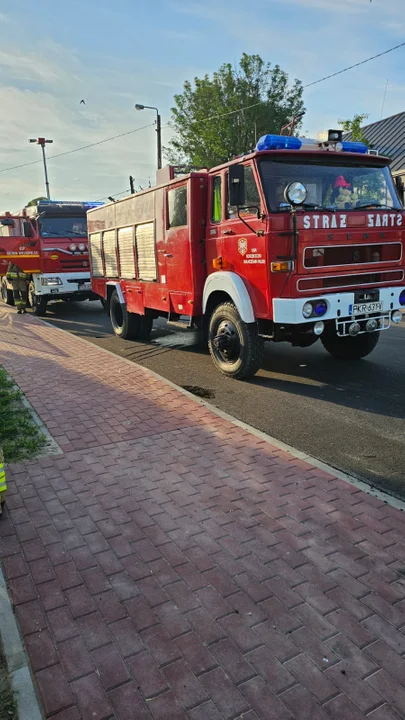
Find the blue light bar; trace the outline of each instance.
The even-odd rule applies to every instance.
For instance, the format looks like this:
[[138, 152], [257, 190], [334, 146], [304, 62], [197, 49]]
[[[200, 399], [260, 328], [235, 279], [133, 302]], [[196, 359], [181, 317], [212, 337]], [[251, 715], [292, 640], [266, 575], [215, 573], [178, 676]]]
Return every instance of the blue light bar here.
[[299, 150], [303, 144], [299, 138], [291, 136], [285, 136], [268, 134], [261, 137], [258, 141], [256, 147], [256, 151], [275, 150], [285, 149], [294, 150]]
[[41, 200], [36, 204], [43, 206], [52, 205], [56, 205], [62, 207], [66, 206], [70, 207], [74, 207], [83, 208], [83, 207], [90, 208], [94, 207], [103, 206], [105, 202], [97, 201], [68, 201], [46, 200]]
[[343, 152], [349, 152], [365, 154], [368, 152], [368, 148], [365, 143], [357, 141], [357, 142], [342, 141], [341, 143]]

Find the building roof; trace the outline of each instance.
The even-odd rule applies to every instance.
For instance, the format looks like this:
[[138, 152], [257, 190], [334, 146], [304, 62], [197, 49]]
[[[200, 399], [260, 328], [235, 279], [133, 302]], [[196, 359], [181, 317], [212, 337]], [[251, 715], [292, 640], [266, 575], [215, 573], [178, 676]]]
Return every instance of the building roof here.
[[[405, 111], [363, 127], [362, 130], [365, 137], [369, 143], [372, 149], [378, 150], [379, 154], [390, 157], [392, 161], [390, 168], [393, 173], [397, 173], [401, 171], [405, 171]], [[351, 133], [346, 133], [344, 138], [351, 139]]]

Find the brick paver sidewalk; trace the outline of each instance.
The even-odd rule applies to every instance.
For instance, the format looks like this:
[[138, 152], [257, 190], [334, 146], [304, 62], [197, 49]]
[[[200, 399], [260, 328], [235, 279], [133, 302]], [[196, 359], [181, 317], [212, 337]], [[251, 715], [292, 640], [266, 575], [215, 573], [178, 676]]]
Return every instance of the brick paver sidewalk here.
[[405, 532], [402, 512], [292, 457], [211, 412], [141, 368], [31, 318], [0, 309], [0, 361], [19, 384], [63, 450], [64, 454], [10, 467], [8, 512], [0, 524], [0, 556], [45, 715], [55, 720], [102, 719], [139, 720], [297, 719], [396, 720], [405, 716]]

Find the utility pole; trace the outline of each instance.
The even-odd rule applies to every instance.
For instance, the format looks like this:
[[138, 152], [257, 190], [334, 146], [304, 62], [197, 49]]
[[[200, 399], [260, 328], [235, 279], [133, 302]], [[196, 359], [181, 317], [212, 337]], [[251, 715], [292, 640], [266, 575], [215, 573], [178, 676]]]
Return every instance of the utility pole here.
[[130, 190], [131, 194], [134, 194], [135, 192], [134, 183], [134, 179], [132, 175], [130, 175], [129, 178], [130, 186]]
[[50, 193], [48, 176], [47, 169], [46, 159], [45, 146], [46, 143], [53, 143], [53, 140], [48, 139], [41, 137], [34, 139], [29, 139], [29, 143], [35, 143], [41, 146], [43, 158], [44, 172], [45, 178], [46, 192], [48, 200], [50, 200]]

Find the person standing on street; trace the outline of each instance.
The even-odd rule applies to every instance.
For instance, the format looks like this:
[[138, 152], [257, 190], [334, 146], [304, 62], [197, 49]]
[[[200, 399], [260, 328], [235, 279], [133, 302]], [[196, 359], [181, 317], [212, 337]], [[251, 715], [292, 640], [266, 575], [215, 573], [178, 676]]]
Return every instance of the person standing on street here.
[[6, 479], [4, 467], [4, 456], [2, 450], [0, 446], [0, 517], [2, 513], [3, 507], [5, 502], [7, 486], [6, 483]]
[[18, 314], [26, 313], [27, 299], [27, 286], [28, 276], [15, 264], [10, 262], [7, 271], [6, 278], [11, 282], [12, 286], [14, 301]]

